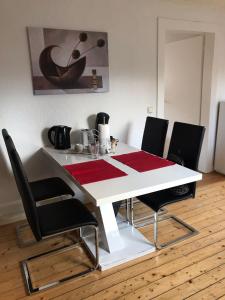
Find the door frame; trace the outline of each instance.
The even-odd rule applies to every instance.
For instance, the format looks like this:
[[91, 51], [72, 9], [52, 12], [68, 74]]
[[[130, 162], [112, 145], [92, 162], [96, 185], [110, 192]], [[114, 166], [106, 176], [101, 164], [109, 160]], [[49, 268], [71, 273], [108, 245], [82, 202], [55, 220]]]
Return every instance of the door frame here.
[[216, 24], [205, 23], [192, 21], [179, 20], [162, 18], [158, 18], [158, 36], [157, 79], [157, 107], [156, 111], [157, 117], [164, 118], [165, 79], [164, 77], [165, 71], [165, 57], [166, 31], [180, 31], [204, 34], [203, 66], [202, 79], [202, 91], [200, 125], [206, 126], [206, 131], [204, 139], [200, 161], [200, 169], [204, 172], [209, 172], [213, 170], [214, 149], [215, 139], [216, 121], [212, 119], [211, 115], [213, 111], [213, 104], [216, 98], [216, 80], [215, 71], [218, 67], [215, 58], [215, 54], [217, 43], [218, 28]]

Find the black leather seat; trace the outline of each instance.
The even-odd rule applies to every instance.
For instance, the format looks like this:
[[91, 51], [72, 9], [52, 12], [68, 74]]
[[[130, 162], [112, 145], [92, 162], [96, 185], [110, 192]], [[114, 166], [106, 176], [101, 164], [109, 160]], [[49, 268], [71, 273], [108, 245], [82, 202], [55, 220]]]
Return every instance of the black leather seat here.
[[182, 195], [175, 195], [171, 193], [171, 189], [167, 189], [162, 191], [151, 193], [146, 195], [138, 196], [138, 199], [142, 202], [146, 204], [148, 207], [149, 205], [151, 209], [157, 212], [162, 208], [167, 205], [172, 203], [184, 200], [190, 198], [194, 198], [195, 192], [195, 183], [193, 184], [189, 184], [189, 192], [181, 196]]
[[169, 121], [168, 120], [152, 117], [147, 117], [146, 120], [143, 136], [141, 149], [152, 154], [154, 154], [161, 157], [163, 156], [164, 148], [166, 137], [168, 126]]
[[[183, 161], [183, 165], [188, 168], [193, 170], [197, 170], [198, 166], [199, 159], [204, 136], [205, 127], [201, 126], [183, 123], [179, 122], [175, 122], [173, 128], [168, 154], [168, 160], [171, 157], [179, 157], [179, 159]], [[195, 197], [196, 187], [196, 182], [185, 185], [184, 194], [176, 193], [176, 189], [172, 188], [157, 192], [144, 195], [138, 197], [138, 199], [146, 205], [150, 207], [155, 213], [155, 220], [154, 225], [155, 233], [154, 237], [156, 240], [154, 241], [157, 247], [157, 229], [158, 211], [165, 206], [173, 203]], [[192, 231], [192, 234], [197, 232], [192, 227], [186, 224], [174, 216], [169, 216], [171, 217]], [[166, 246], [173, 243], [175, 241], [171, 241], [165, 245], [161, 245], [161, 247]], [[181, 237], [179, 240], [183, 239]]]
[[37, 210], [39, 220], [41, 235], [43, 237], [56, 234], [62, 231], [66, 231], [77, 228], [82, 227], [84, 223], [86, 227], [87, 225], [96, 226], [98, 225], [96, 220], [93, 216], [88, 210], [81, 202], [76, 199], [67, 199], [69, 200], [58, 202], [38, 207]]
[[[97, 221], [93, 215], [88, 210], [78, 199], [70, 199], [37, 207], [31, 187], [24, 171], [22, 163], [10, 136], [9, 135], [4, 137], [11, 164], [18, 190], [20, 194], [27, 219], [34, 236], [37, 241], [70, 231], [79, 230], [84, 227], [89, 226], [93, 227], [95, 232], [95, 245], [96, 257], [94, 266], [80, 273], [50, 283], [50, 286], [53, 286], [75, 277], [83, 275], [94, 270], [98, 267], [98, 234]], [[34, 260], [38, 257], [47, 255], [51, 252], [65, 250], [65, 246], [58, 249], [49, 251], [22, 261], [22, 266], [27, 287], [29, 294], [49, 287], [48, 284], [43, 286], [34, 288], [32, 282], [32, 280], [28, 266], [28, 261]], [[88, 248], [85, 242], [81, 236], [82, 242]], [[72, 249], [70, 245], [68, 249]]]
[[53, 177], [51, 178], [47, 178], [40, 180], [32, 182], [29, 182], [30, 186], [31, 189], [34, 196], [34, 200], [36, 201], [40, 201], [65, 195], [69, 195], [74, 196], [74, 192], [73, 191], [61, 178], [57, 177]]

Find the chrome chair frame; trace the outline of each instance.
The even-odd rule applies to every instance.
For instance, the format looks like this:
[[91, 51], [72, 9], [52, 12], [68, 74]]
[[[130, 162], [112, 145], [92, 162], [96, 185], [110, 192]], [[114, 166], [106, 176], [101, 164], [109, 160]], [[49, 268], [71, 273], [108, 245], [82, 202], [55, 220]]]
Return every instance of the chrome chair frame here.
[[[179, 218], [174, 215], [166, 215], [164, 214], [168, 211], [165, 209], [163, 209], [163, 212], [155, 212], [149, 217], [142, 218], [141, 220], [146, 219], [148, 219], [148, 222], [137, 224], [134, 223], [133, 212], [133, 199], [128, 199], [127, 202], [127, 210], [128, 208], [129, 212], [127, 215], [129, 219], [131, 225], [135, 227], [136, 228], [144, 227], [148, 225], [153, 224], [153, 241], [155, 248], [159, 250], [176, 243], [180, 241], [186, 240], [186, 239], [199, 233], [196, 229]], [[165, 220], [169, 220], [169, 219], [173, 220], [183, 226], [183, 227], [189, 231], [188, 233], [182, 236], [165, 243], [159, 244], [158, 243], [158, 223]], [[138, 221], [137, 219], [136, 222]]]
[[[178, 242], [181, 241], [185, 240], [192, 236], [196, 235], [199, 233], [196, 229], [179, 218], [173, 215], [166, 215], [159, 219], [159, 216], [157, 212], [155, 212], [154, 215], [154, 219], [153, 223], [154, 229], [154, 241], [153, 241], [156, 248], [157, 249], [162, 249]], [[158, 243], [158, 223], [165, 220], [169, 220], [167, 219], [171, 219], [183, 226], [183, 227], [189, 231], [188, 233], [182, 236], [165, 243], [159, 244]]]
[[[99, 248], [98, 227], [97, 227], [93, 225], [84, 225], [86, 226], [82, 226], [75, 229], [69, 230], [45, 237], [43, 237], [43, 240], [70, 232], [79, 230], [79, 240], [72, 245], [60, 247], [56, 249], [44, 252], [40, 254], [33, 256], [30, 257], [26, 259], [21, 262], [22, 271], [24, 278], [27, 290], [30, 295], [34, 293], [42, 291], [65, 282], [66, 281], [73, 279], [80, 276], [83, 276], [98, 269], [99, 265]], [[32, 282], [28, 266], [28, 262], [29, 262], [38, 258], [48, 256], [54, 253], [62, 253], [68, 250], [70, 250], [78, 247], [81, 244], [83, 244], [85, 248], [88, 252], [91, 257], [92, 260], [94, 260], [94, 263], [93, 267], [89, 268], [86, 270], [70, 276], [68, 276], [58, 280], [36, 288], [34, 288]], [[87, 245], [85, 241], [82, 237], [80, 233], [81, 233], [81, 229], [86, 227], [90, 227], [94, 228], [95, 240], [95, 258], [94, 256]]]
[[[134, 204], [139, 202], [139, 200], [133, 200], [133, 198], [131, 198], [126, 200], [126, 217], [130, 224], [136, 228], [144, 227], [153, 223], [154, 213], [150, 214], [149, 215], [142, 218], [136, 219], [134, 219]], [[165, 208], [161, 208], [159, 212], [159, 214], [160, 216], [165, 214], [168, 212]]]

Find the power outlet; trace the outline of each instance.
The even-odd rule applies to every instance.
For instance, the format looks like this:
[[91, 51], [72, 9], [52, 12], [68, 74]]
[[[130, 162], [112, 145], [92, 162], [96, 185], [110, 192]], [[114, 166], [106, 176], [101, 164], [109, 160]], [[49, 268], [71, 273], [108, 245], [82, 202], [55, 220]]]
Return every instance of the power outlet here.
[[153, 106], [147, 106], [147, 114], [152, 114], [153, 112]]

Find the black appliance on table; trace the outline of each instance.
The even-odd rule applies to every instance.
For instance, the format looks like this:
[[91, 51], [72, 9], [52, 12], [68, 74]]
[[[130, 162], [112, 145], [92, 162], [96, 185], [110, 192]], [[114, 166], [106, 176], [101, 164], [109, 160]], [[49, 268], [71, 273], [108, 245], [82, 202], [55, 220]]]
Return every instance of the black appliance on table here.
[[54, 126], [49, 129], [48, 133], [48, 137], [50, 142], [54, 147], [56, 149], [69, 149], [71, 146], [70, 139], [70, 135], [71, 127], [60, 125], [56, 126]]

